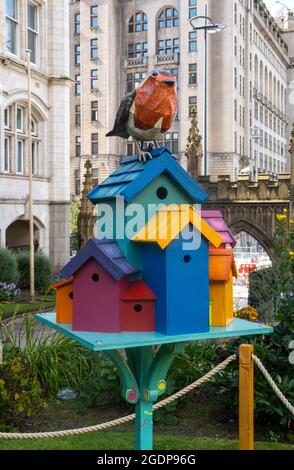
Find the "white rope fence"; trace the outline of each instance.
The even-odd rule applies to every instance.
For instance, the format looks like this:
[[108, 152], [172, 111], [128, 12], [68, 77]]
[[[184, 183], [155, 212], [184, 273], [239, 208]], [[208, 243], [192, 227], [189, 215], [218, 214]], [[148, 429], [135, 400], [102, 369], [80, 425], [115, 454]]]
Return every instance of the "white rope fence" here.
[[[131, 415], [113, 420], [105, 423], [78, 429], [51, 432], [29, 433], [0, 433], [0, 439], [13, 440], [44, 439], [71, 436], [106, 430], [133, 421], [135, 418], [135, 414], [131, 414]], [[178, 399], [205, 383], [210, 381], [213, 377], [223, 371], [229, 364], [237, 359], [237, 355], [232, 355], [205, 375], [190, 385], [173, 395], [163, 400], [154, 406], [152, 410], [158, 410]]]
[[[70, 430], [49, 432], [29, 433], [0, 433], [0, 439], [13, 440], [44, 439], [61, 437], [72, 436], [105, 430], [131, 422], [135, 419], [135, 414], [132, 414], [125, 417], [120, 418], [104, 423], [93, 426]], [[154, 411], [155, 411], [164, 407], [175, 401], [207, 382], [211, 381], [214, 376], [220, 373], [231, 363], [237, 359], [237, 355], [232, 355], [198, 380], [171, 396], [161, 401], [152, 407]], [[294, 408], [284, 395], [271, 377], [269, 373], [263, 365], [258, 357], [253, 354], [252, 358], [254, 362], [260, 370], [271, 387], [281, 401], [292, 415], [294, 416]]]
[[254, 362], [257, 366], [271, 387], [277, 396], [291, 414], [294, 416], [294, 406], [288, 401], [274, 381], [267, 370], [263, 365], [259, 358], [253, 354], [252, 357]]

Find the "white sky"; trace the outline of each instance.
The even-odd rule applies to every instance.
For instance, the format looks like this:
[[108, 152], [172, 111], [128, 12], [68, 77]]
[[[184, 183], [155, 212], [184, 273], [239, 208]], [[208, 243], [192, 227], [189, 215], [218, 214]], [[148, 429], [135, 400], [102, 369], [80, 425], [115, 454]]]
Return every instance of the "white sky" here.
[[[288, 6], [290, 6], [288, 7], [294, 10], [294, 0], [281, 0], [281, 3], [283, 3]], [[265, 2], [269, 8], [270, 7], [275, 3], [275, 0], [265, 0]]]

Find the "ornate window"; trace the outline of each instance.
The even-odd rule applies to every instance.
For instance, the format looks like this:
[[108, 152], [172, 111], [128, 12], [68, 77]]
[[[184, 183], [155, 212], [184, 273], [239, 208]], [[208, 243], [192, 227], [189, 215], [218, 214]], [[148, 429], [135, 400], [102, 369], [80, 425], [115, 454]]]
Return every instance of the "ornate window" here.
[[[14, 103], [4, 110], [4, 128], [3, 151], [3, 156], [1, 168], [6, 173], [27, 174], [29, 165], [28, 164], [28, 157], [29, 153], [28, 142], [29, 135], [28, 122], [28, 114], [27, 105], [24, 103]], [[31, 150], [33, 175], [38, 175], [40, 170], [39, 165], [39, 154], [41, 142], [40, 135], [40, 125], [39, 120], [33, 111], [33, 116], [31, 122], [31, 128], [32, 146]]]
[[180, 51], [180, 47], [179, 38], [175, 38], [171, 39], [159, 40], [158, 43], [157, 54], [160, 55], [170, 54], [175, 53], [179, 53]]
[[160, 16], [159, 14], [157, 25], [159, 30], [160, 29], [175, 27], [179, 26], [179, 16], [178, 11], [174, 8], [168, 7], [161, 11]]
[[131, 18], [128, 25], [128, 32], [130, 33], [139, 32], [143, 32], [148, 30], [148, 20], [147, 15], [143, 12], [141, 11], [137, 11]]
[[146, 42], [139, 42], [137, 43], [132, 43], [128, 44], [128, 58], [140, 58], [147, 57], [148, 53], [148, 43]]

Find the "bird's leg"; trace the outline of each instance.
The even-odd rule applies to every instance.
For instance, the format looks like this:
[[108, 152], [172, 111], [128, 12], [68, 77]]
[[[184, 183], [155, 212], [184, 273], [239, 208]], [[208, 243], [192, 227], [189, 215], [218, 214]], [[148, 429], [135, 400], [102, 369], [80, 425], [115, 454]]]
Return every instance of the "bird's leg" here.
[[158, 140], [153, 140], [153, 142], [155, 146], [155, 148], [160, 148], [160, 146], [157, 141]]
[[146, 162], [148, 157], [149, 158], [152, 159], [152, 155], [148, 152], [144, 151], [142, 147], [143, 147], [143, 142], [141, 142], [141, 146], [139, 143], [135, 138], [134, 141], [136, 148], [138, 152], [138, 156], [140, 161], [142, 162]]

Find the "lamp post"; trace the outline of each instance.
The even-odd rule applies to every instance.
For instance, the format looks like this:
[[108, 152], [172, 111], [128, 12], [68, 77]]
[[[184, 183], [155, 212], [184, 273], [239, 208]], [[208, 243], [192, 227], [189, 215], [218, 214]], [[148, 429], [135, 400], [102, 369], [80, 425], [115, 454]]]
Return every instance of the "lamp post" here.
[[227, 26], [221, 23], [215, 23], [211, 17], [207, 16], [207, 5], [205, 8], [205, 15], [201, 16], [196, 16], [190, 19], [190, 23], [194, 31], [204, 30], [204, 60], [205, 64], [204, 71], [204, 137], [203, 141], [204, 159], [204, 176], [208, 176], [208, 63], [207, 44], [207, 40], [208, 34], [213, 34], [225, 30]]
[[34, 226], [33, 203], [33, 173], [32, 150], [32, 116], [31, 75], [31, 50], [26, 50], [27, 54], [28, 86], [28, 115], [27, 124], [28, 140], [29, 178], [29, 229], [30, 251], [29, 249], [30, 257], [30, 290], [31, 300], [34, 301], [35, 299], [35, 281], [34, 258]]

